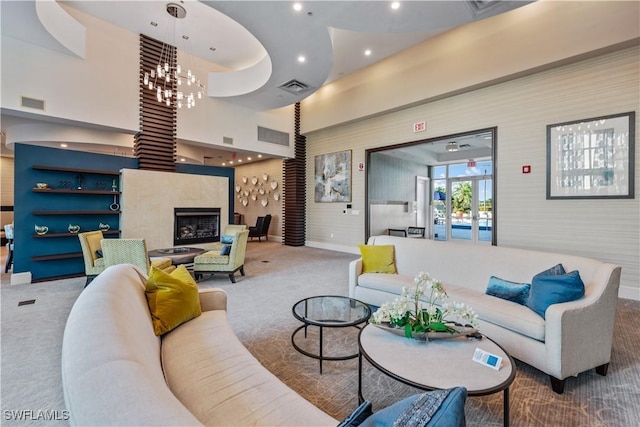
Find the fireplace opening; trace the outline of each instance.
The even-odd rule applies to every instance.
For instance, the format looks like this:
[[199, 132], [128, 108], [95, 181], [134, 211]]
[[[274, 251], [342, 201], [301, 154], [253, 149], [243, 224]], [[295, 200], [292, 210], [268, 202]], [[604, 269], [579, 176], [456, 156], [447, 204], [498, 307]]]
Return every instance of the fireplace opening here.
[[220, 239], [220, 208], [174, 208], [174, 245], [184, 245], [196, 243], [203, 243], [218, 242]]

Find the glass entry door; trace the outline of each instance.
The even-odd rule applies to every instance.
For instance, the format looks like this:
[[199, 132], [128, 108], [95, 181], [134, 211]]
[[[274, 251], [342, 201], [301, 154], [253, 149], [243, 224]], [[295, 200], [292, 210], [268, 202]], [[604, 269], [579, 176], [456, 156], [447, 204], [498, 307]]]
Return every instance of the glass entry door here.
[[447, 239], [468, 241], [476, 243], [485, 242], [490, 244], [492, 223], [491, 212], [491, 200], [490, 196], [492, 183], [490, 178], [482, 177], [472, 177], [470, 178], [453, 178], [448, 180], [447, 199], [447, 210], [450, 214], [447, 219]]

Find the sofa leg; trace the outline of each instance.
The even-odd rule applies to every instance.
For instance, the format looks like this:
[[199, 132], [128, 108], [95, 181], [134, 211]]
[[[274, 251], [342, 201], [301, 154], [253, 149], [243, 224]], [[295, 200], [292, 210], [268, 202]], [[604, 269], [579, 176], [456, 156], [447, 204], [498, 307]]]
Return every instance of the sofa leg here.
[[245, 276], [244, 266], [241, 266], [239, 272], [240, 270], [241, 275], [244, 276]]
[[229, 277], [232, 283], [236, 283], [236, 280], [233, 272], [229, 274]]
[[551, 385], [554, 392], [558, 394], [563, 394], [565, 382], [566, 382], [566, 379], [560, 380], [550, 375]]
[[602, 376], [606, 376], [607, 375], [609, 363], [606, 363], [595, 368], [597, 373]]

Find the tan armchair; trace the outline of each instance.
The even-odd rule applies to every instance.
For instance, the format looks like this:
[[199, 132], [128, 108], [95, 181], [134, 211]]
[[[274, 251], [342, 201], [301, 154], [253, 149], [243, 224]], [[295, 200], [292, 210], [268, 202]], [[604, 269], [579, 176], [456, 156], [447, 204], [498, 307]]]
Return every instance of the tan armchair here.
[[223, 273], [228, 275], [232, 283], [236, 283], [235, 272], [240, 271], [241, 275], [245, 276], [244, 267], [244, 263], [249, 230], [244, 230], [236, 233], [236, 237], [231, 245], [230, 251], [228, 255], [222, 255], [220, 250], [209, 251], [195, 257], [194, 260], [194, 273], [197, 281], [205, 274]]
[[131, 264], [136, 266], [143, 271], [148, 273], [151, 266], [161, 269], [167, 272], [174, 270], [171, 259], [167, 258], [157, 258], [150, 260], [147, 249], [145, 239], [104, 239], [102, 242], [102, 248], [104, 256], [104, 262], [105, 268], [113, 265], [122, 264]]
[[99, 274], [105, 269], [104, 258], [98, 256], [97, 250], [102, 250], [101, 243], [104, 237], [101, 230], [88, 232], [78, 233], [78, 236], [82, 250], [85, 269], [85, 273], [87, 277], [85, 287]]

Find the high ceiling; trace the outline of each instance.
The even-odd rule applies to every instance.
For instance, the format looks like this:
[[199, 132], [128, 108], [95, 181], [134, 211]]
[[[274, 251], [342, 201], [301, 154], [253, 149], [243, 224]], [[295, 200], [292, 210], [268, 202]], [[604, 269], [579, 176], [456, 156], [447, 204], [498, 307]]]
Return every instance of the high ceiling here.
[[[373, 64], [421, 42], [458, 26], [495, 15], [525, 5], [531, 1], [400, 1], [394, 9], [391, 1], [302, 1], [298, 11], [293, 1], [214, 1], [174, 0], [186, 10], [185, 19], [177, 19], [167, 14], [167, 5], [172, 1], [140, 1], [66, 0], [59, 3], [136, 33], [142, 33], [170, 44], [211, 64], [209, 76], [198, 76], [206, 81], [208, 96], [218, 97], [254, 110], [266, 110], [290, 105], [303, 99], [325, 84]], [[50, 47], [51, 41], [38, 25], [33, 0], [15, 1], [2, 0], [2, 34]], [[230, 157], [232, 153], [212, 149], [205, 157], [214, 158]], [[284, 90], [281, 85], [295, 81], [293, 90]]]

